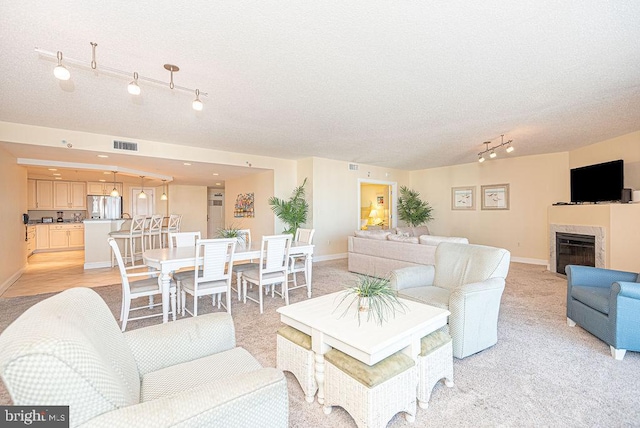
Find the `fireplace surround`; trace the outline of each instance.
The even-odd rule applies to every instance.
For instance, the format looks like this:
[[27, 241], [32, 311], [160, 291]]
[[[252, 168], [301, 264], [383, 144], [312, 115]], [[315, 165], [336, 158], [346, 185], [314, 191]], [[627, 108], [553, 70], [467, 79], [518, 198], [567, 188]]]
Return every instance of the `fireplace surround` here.
[[[566, 257], [561, 257], [560, 267], [558, 261], [558, 247], [557, 234], [561, 234], [569, 235], [574, 241], [593, 241], [593, 264], [585, 264], [597, 267], [605, 268], [605, 247], [605, 230], [603, 227], [593, 226], [571, 225], [559, 224], [550, 224], [550, 257], [549, 270], [559, 273], [564, 274], [564, 266], [565, 264], [562, 259]], [[584, 255], [579, 251], [575, 251], [573, 256], [569, 253], [570, 263], [574, 264], [591, 263], [590, 261], [579, 262]], [[574, 242], [569, 245], [578, 245]], [[562, 268], [560, 272], [558, 268]]]

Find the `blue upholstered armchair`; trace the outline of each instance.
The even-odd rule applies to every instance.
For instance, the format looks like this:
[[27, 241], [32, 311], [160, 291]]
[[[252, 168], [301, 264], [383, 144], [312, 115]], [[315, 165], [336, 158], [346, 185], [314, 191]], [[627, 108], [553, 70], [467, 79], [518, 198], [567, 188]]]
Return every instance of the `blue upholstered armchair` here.
[[639, 275], [635, 273], [598, 268], [584, 266], [568, 265], [566, 269], [568, 285], [567, 290], [567, 324], [572, 327], [577, 324], [609, 345], [613, 357], [618, 360], [622, 360], [626, 351], [640, 351], [640, 290]]

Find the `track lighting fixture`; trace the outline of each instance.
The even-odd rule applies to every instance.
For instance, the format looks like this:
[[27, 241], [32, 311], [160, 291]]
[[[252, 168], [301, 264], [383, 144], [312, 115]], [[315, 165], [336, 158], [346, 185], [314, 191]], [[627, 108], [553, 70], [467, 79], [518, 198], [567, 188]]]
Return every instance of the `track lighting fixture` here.
[[138, 84], [138, 77], [139, 77], [137, 72], [133, 72], [134, 81], [130, 82], [127, 89], [130, 94], [133, 95], [138, 95], [142, 92]]
[[203, 104], [199, 98], [199, 93], [200, 95], [199, 89], [195, 89], [196, 97], [192, 104], [192, 108], [197, 111], [202, 111], [203, 109]]
[[497, 157], [497, 152], [496, 154], [495, 149], [499, 149], [501, 147], [506, 146], [505, 152], [510, 153], [514, 151], [514, 147], [512, 145], [513, 140], [509, 140], [506, 142], [504, 142], [504, 133], [501, 136], [501, 143], [493, 147], [489, 147], [492, 141], [488, 141], [481, 143], [485, 145], [485, 150], [481, 151], [478, 155], [478, 162], [482, 163], [487, 159], [483, 156], [487, 153], [489, 153], [489, 158], [493, 159]]
[[58, 62], [57, 66], [54, 69], [54, 75], [57, 79], [65, 81], [70, 79], [70, 73], [69, 71], [62, 63], [63, 56], [61, 51], [58, 51], [56, 55]]
[[[91, 61], [88, 62], [70, 58], [65, 58], [65, 64], [73, 64], [85, 69], [88, 67], [93, 70], [109, 72], [105, 75], [117, 75], [129, 78], [133, 73], [134, 79], [127, 87], [128, 92], [133, 95], [139, 95], [141, 91], [139, 84], [141, 80], [145, 82], [166, 87], [166, 83], [159, 80], [147, 77], [141, 76], [136, 72], [130, 72], [115, 68], [101, 65], [97, 67], [96, 54], [97, 43], [90, 42], [91, 48]], [[170, 72], [169, 89], [192, 93], [196, 92], [196, 99], [191, 103], [194, 110], [201, 111], [204, 106], [199, 96], [208, 96], [207, 92], [202, 92], [198, 89], [193, 89], [180, 86], [174, 83], [174, 73], [180, 70], [178, 66], [171, 64], [164, 64], [164, 68]], [[46, 57], [57, 58], [57, 64], [54, 70], [55, 77], [60, 80], [69, 80], [70, 76], [70, 72], [63, 63], [63, 55], [61, 51], [54, 52], [46, 51], [37, 47], [34, 50], [39, 54]]]

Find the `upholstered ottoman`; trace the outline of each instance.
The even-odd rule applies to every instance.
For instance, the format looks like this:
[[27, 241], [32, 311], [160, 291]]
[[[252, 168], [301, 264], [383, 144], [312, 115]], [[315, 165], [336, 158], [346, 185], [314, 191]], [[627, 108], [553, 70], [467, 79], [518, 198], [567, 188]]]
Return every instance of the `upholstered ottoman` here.
[[329, 415], [334, 405], [339, 406], [346, 410], [354, 419], [358, 427], [385, 427], [391, 418], [398, 412], [405, 412], [405, 419], [410, 422], [415, 421], [416, 405], [416, 394], [417, 376], [415, 362], [408, 356], [399, 352], [372, 366], [367, 365], [337, 350], [332, 349], [324, 355], [325, 360], [324, 399], [324, 412]]
[[283, 371], [288, 371], [292, 373], [298, 381], [301, 386], [305, 396], [306, 401], [310, 403], [314, 401], [314, 397], [318, 389], [315, 378], [314, 367], [314, 353], [311, 349], [311, 337], [300, 331], [289, 326], [285, 326], [277, 331], [277, 368]]
[[432, 333], [421, 340], [421, 352], [418, 358], [418, 364], [419, 380], [417, 392], [418, 405], [422, 408], [427, 408], [428, 404], [433, 388], [441, 379], [445, 378], [445, 384], [449, 387], [453, 387], [453, 362], [452, 339], [448, 332], [442, 329]]

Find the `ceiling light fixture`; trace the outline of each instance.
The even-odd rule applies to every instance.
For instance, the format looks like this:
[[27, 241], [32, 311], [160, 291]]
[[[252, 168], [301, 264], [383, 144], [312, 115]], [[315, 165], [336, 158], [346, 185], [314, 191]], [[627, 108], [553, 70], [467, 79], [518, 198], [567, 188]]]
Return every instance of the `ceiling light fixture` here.
[[203, 109], [203, 104], [199, 98], [199, 93], [200, 95], [199, 89], [196, 89], [195, 91], [196, 97], [192, 104], [192, 108], [197, 111], [202, 111]]
[[137, 72], [133, 72], [134, 81], [130, 82], [127, 89], [130, 94], [133, 95], [140, 95], [141, 91], [141, 90], [138, 84], [138, 80], [139, 76]]
[[57, 51], [56, 58], [57, 56], [58, 63], [56, 67], [54, 69], [54, 75], [57, 79], [65, 81], [70, 79], [70, 73], [69, 71], [62, 63], [63, 55], [61, 51]]
[[146, 199], [147, 197], [146, 193], [144, 191], [144, 176], [140, 176], [141, 178], [141, 188], [142, 188], [140, 193], [138, 194], [138, 198], [141, 199]]
[[113, 171], [113, 186], [114, 186], [110, 194], [110, 196], [115, 197], [121, 196], [120, 195], [116, 187], [116, 171]]
[[512, 145], [513, 140], [509, 140], [506, 142], [504, 142], [504, 133], [501, 136], [501, 143], [495, 146], [489, 147], [492, 141], [488, 141], [481, 143], [485, 145], [485, 150], [481, 151], [478, 155], [478, 162], [482, 163], [487, 159], [483, 156], [487, 153], [489, 153], [489, 158], [493, 159], [497, 157], [497, 154], [494, 149], [498, 149], [504, 146], [506, 146], [505, 152], [510, 153], [514, 151], [514, 147]]
[[166, 180], [164, 179], [162, 180], [163, 184], [163, 192], [160, 198], [163, 202], [164, 201], [168, 200], [168, 197], [165, 190], [166, 182]]
[[[140, 90], [138, 83], [142, 81], [162, 86], [166, 86], [166, 82], [151, 78], [142, 76], [135, 72], [131, 72], [115, 68], [101, 65], [98, 69], [96, 59], [96, 51], [97, 43], [90, 42], [92, 53], [90, 62], [69, 58], [65, 58], [65, 64], [72, 64], [86, 69], [88, 67], [93, 70], [104, 72], [110, 74], [129, 78], [133, 73], [134, 79], [128, 86], [128, 92], [134, 95], [138, 95]], [[63, 55], [61, 51], [53, 52], [36, 47], [34, 51], [43, 56], [53, 58], [57, 58], [57, 65], [54, 69], [54, 76], [60, 80], [68, 80], [70, 77], [70, 73], [63, 63]], [[174, 73], [180, 70], [178, 66], [170, 64], [164, 64], [164, 68], [170, 71], [170, 77], [169, 88], [193, 94], [197, 91], [196, 99], [202, 103], [199, 99], [200, 96], [207, 97], [207, 93], [198, 90], [177, 85], [173, 82]], [[194, 100], [192, 106], [196, 105]], [[137, 87], [137, 94], [135, 88]]]

